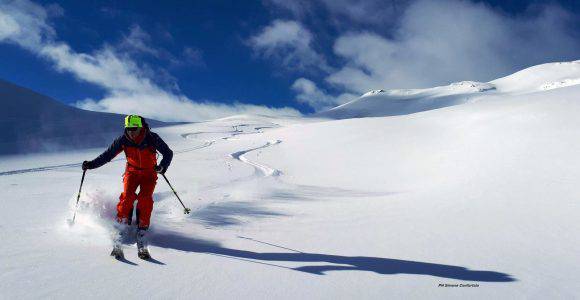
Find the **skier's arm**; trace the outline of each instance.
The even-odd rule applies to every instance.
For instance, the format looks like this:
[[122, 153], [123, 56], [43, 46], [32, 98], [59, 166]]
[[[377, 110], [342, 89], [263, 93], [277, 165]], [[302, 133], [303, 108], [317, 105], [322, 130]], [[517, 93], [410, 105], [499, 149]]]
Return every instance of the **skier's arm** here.
[[103, 152], [103, 153], [93, 160], [87, 163], [87, 169], [93, 169], [98, 168], [105, 164], [109, 162], [123, 150], [123, 135], [114, 141], [108, 149]]
[[172, 160], [173, 154], [173, 152], [169, 147], [157, 134], [153, 133], [152, 133], [154, 140], [155, 144], [155, 148], [161, 153], [163, 157], [160, 163], [159, 164], [163, 169], [163, 173], [166, 171], [170, 164]]

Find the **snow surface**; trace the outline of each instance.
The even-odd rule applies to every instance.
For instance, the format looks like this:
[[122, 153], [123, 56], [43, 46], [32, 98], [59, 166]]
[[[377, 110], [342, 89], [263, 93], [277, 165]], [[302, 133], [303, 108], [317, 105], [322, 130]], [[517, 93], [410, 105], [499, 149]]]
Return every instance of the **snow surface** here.
[[457, 82], [446, 86], [424, 89], [415, 89], [375, 90], [367, 92], [359, 98], [329, 110], [316, 114], [317, 117], [321, 117], [337, 119], [388, 116], [408, 114], [478, 101], [491, 95], [504, 97], [508, 97], [519, 94], [528, 94], [553, 89], [576, 85], [580, 84], [580, 61], [552, 63], [535, 66], [496, 80], [485, 83], [470, 81]]
[[[544, 90], [542, 83], [580, 77], [575, 63], [539, 66], [512, 83], [532, 89], [509, 88], [510, 76], [490, 83], [496, 90], [475, 91], [488, 84], [467, 83], [408, 93], [416, 96], [478, 94], [478, 100], [412, 114], [405, 110], [391, 116], [337, 120], [238, 116], [206, 122], [161, 128], [156, 130], [177, 153], [167, 175], [192, 213], [186, 216], [164, 181], [158, 180], [150, 237], [153, 262], [139, 260], [133, 244], [125, 245], [126, 263], [109, 258], [113, 211], [121, 188], [122, 158], [87, 173], [75, 226], [68, 226], [66, 220], [72, 216], [81, 174], [79, 162], [95, 157], [102, 149], [62, 154], [16, 156], [0, 161], [0, 189], [4, 190], [0, 215], [1, 298], [58, 298], [351, 299], [432, 298], [473, 299], [570, 299], [578, 297], [580, 287], [576, 277], [580, 270], [580, 218], [578, 182], [580, 175], [580, 117], [580, 84]], [[369, 111], [395, 112], [391, 105], [378, 106]], [[558, 77], [551, 67], [576, 70]], [[478, 287], [438, 287], [442, 284], [472, 284]], [[373, 96], [361, 98], [357, 105], [364, 103]], [[523, 78], [532, 78], [534, 83], [522, 83]]]

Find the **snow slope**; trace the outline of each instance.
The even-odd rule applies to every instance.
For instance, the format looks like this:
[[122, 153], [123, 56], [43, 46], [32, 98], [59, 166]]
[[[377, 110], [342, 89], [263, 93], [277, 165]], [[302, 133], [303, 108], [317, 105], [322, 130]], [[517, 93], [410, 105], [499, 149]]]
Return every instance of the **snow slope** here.
[[[239, 116], [206, 122], [167, 127], [157, 130], [177, 153], [167, 175], [193, 213], [186, 216], [163, 180], [158, 181], [150, 237], [153, 262], [138, 260], [135, 245], [125, 245], [126, 263], [114, 261], [108, 257], [114, 206], [121, 188], [122, 158], [87, 173], [76, 225], [70, 228], [64, 221], [72, 215], [81, 173], [78, 162], [96, 156], [103, 148], [72, 153], [14, 157], [0, 162], [0, 189], [4, 190], [0, 215], [1, 260], [0, 290], [5, 298], [76, 298], [341, 299], [441, 298], [462, 299], [572, 299], [578, 296], [580, 233], [577, 181], [580, 176], [580, 141], [577, 137], [580, 129], [580, 85], [544, 90], [534, 83], [535, 91], [490, 94], [475, 101], [417, 113], [385, 117], [338, 120], [308, 119], [281, 119], [251, 116]], [[469, 287], [439, 287], [463, 284]]]
[[352, 101], [324, 112], [316, 114], [316, 116], [336, 119], [389, 116], [413, 113], [473, 102], [491, 95], [506, 97], [517, 94], [527, 94], [580, 84], [580, 61], [551, 63], [531, 67], [508, 76], [487, 83], [468, 81], [453, 83], [447, 86], [424, 89], [386, 90], [371, 91]]
[[[83, 148], [102, 147], [108, 144], [109, 140], [120, 134], [119, 128], [124, 116], [116, 114], [95, 112], [83, 110], [63, 104], [53, 99], [7, 82], [0, 79], [0, 125], [2, 129], [0, 135], [0, 155], [42, 152], [52, 152]], [[150, 125], [155, 126], [164, 126], [162, 122], [151, 120]]]

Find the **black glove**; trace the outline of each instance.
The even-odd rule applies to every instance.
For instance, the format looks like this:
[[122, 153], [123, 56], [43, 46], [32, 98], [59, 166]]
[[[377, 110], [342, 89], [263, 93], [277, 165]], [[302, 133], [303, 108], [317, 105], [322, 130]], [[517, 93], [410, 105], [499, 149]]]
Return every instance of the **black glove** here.
[[155, 171], [160, 174], [164, 174], [166, 170], [164, 170], [166, 169], [162, 166], [159, 165], [155, 167]]
[[89, 169], [93, 169], [94, 168], [91, 163], [90, 161], [83, 161], [82, 166], [82, 170], [84, 171]]

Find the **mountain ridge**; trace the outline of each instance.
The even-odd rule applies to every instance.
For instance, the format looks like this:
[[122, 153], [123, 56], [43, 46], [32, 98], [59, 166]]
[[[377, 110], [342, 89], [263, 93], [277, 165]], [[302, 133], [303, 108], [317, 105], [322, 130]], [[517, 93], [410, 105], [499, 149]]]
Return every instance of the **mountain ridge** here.
[[456, 105], [469, 103], [476, 100], [480, 100], [489, 95], [510, 95], [543, 92], [554, 89], [568, 87], [580, 84], [580, 60], [574, 61], [549, 63], [532, 66], [509, 75], [487, 82], [466, 81], [456, 82], [447, 85], [421, 89], [392, 89], [388, 90], [382, 89], [369, 91], [356, 99], [328, 110], [314, 114], [313, 116], [334, 119], [340, 119], [370, 117], [379, 117], [409, 114]]
[[[0, 136], [0, 155], [58, 151], [107, 146], [113, 138], [122, 133], [123, 115], [108, 113], [88, 111], [67, 105], [54, 99], [13, 83], [0, 79], [0, 104], [3, 108], [0, 112], [0, 125], [2, 129]], [[158, 127], [168, 125], [168, 123], [153, 120], [148, 121], [152, 127]]]

